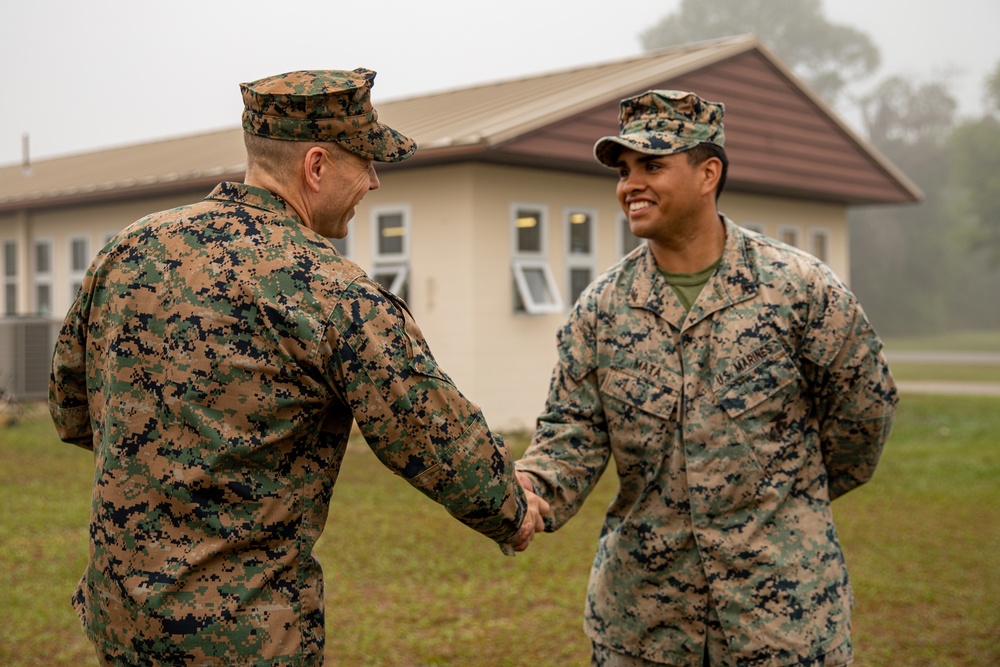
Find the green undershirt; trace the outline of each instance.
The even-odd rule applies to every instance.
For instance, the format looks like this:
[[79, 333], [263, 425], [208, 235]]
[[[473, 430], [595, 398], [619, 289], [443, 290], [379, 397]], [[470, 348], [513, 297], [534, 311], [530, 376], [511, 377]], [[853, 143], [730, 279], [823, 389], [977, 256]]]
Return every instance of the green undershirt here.
[[695, 273], [676, 273], [658, 269], [671, 287], [685, 308], [689, 311], [699, 295], [701, 290], [709, 280], [721, 261], [721, 258], [709, 266]]

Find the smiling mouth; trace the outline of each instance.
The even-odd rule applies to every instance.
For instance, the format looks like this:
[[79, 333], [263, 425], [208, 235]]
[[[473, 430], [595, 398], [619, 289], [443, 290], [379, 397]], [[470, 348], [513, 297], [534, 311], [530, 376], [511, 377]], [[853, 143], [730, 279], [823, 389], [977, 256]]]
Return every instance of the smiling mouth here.
[[651, 202], [643, 200], [644, 201], [633, 201], [628, 204], [628, 212], [635, 212], [652, 206]]

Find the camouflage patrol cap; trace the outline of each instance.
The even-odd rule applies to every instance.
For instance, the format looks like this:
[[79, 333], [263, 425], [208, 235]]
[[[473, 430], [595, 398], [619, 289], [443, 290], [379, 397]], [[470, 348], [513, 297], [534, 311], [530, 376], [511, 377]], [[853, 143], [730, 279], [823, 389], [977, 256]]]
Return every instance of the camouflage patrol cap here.
[[664, 155], [685, 151], [703, 142], [724, 146], [723, 116], [725, 107], [720, 103], [707, 101], [690, 92], [666, 90], [651, 90], [642, 94], [622, 100], [620, 106], [620, 131], [618, 135], [605, 137], [597, 141], [594, 148], [595, 157], [604, 165], [614, 167], [622, 146], [647, 154]]
[[244, 104], [242, 124], [246, 133], [282, 140], [297, 141], [336, 142], [351, 152], [366, 158], [382, 162], [398, 162], [411, 156], [416, 149], [416, 142], [377, 120], [377, 114], [370, 101], [370, 91], [377, 73], [364, 68], [352, 70], [298, 71], [268, 77], [240, 85]]

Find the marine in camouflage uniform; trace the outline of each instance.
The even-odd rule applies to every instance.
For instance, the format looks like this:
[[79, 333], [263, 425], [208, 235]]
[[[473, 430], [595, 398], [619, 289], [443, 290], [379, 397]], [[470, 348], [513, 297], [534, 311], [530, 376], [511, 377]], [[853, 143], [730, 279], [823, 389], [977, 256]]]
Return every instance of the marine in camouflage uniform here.
[[[380, 461], [468, 526], [504, 545], [514, 541], [526, 512], [525, 496], [513, 477], [513, 462], [502, 439], [490, 432], [478, 407], [465, 398], [436, 363], [406, 305], [337, 253], [330, 241], [308, 228], [290, 204], [274, 192], [244, 184], [222, 183], [202, 202], [145, 217], [118, 234], [94, 261], [62, 328], [55, 351], [50, 392], [50, 410], [61, 438], [95, 452], [88, 566], [72, 601], [104, 665], [321, 665], [324, 658], [323, 572], [311, 553], [326, 521], [331, 494], [354, 420]], [[291, 73], [244, 85], [246, 133], [277, 139], [339, 141], [354, 154], [381, 161], [399, 161], [413, 153], [416, 144], [379, 123], [368, 99], [373, 71]]]
[[[620, 486], [606, 515], [592, 568], [585, 613], [585, 630], [594, 643], [594, 665], [755, 666], [847, 664], [852, 658], [850, 631], [852, 594], [829, 503], [872, 477], [891, 427], [897, 396], [879, 341], [855, 297], [828, 267], [808, 254], [742, 228], [717, 213], [712, 196], [710, 222], [723, 232], [721, 258], [689, 310], [667, 282], [649, 244], [642, 245], [601, 276], [584, 292], [558, 336], [559, 358], [532, 443], [516, 468], [553, 509], [545, 530], [557, 530], [577, 512], [613, 458]], [[723, 146], [722, 106], [679, 91], [652, 91], [622, 102], [620, 135], [600, 140], [594, 149], [601, 163], [621, 168], [621, 149], [632, 149], [636, 162], [687, 151], [704, 142]], [[619, 187], [641, 189], [644, 177], [622, 172]]]

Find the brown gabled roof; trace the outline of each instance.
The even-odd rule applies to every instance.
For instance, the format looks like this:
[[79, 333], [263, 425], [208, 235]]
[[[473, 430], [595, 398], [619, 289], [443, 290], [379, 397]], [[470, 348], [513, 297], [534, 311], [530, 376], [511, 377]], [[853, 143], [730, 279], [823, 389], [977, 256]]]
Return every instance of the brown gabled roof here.
[[[910, 180], [855, 133], [752, 35], [685, 45], [623, 60], [385, 102], [375, 101], [382, 120], [416, 139], [420, 147], [413, 159], [381, 168], [407, 169], [448, 162], [472, 160], [606, 174], [611, 174], [593, 159], [592, 146], [598, 137], [616, 132], [619, 99], [653, 88], [685, 89], [726, 104], [726, 143], [731, 162], [728, 188], [735, 191], [758, 192], [849, 204], [918, 202], [922, 194]], [[71, 204], [86, 200], [208, 187], [221, 179], [240, 179], [245, 168], [241, 129], [227, 130], [37, 162], [27, 177], [18, 165], [0, 170], [0, 210]]]

